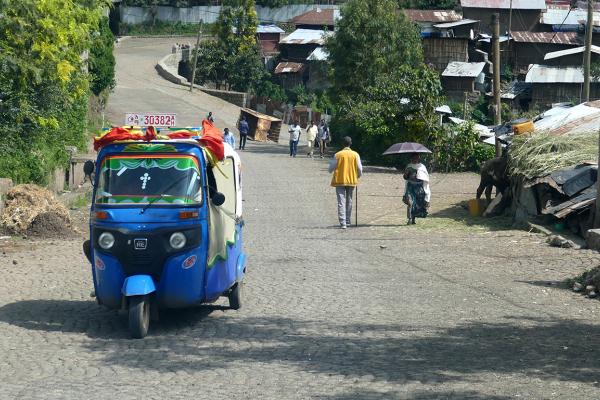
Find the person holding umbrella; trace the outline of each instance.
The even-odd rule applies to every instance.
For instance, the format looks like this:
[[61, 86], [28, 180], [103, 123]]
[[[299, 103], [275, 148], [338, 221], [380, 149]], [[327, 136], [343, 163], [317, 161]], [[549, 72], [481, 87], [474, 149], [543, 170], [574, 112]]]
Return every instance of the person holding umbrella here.
[[403, 176], [406, 181], [405, 190], [403, 201], [407, 206], [407, 213], [408, 225], [416, 223], [415, 218], [418, 217], [426, 218], [430, 202], [431, 192], [429, 186], [429, 175], [427, 169], [420, 161], [420, 156], [418, 152], [411, 155], [411, 162], [407, 165]]
[[415, 224], [417, 216], [423, 218], [427, 216], [431, 195], [429, 184], [429, 175], [427, 169], [420, 161], [420, 153], [431, 153], [431, 151], [424, 146], [418, 143], [403, 142], [394, 144], [383, 153], [384, 155], [401, 154], [411, 154], [411, 162], [406, 166], [403, 176], [406, 181], [405, 190], [403, 197], [403, 201], [407, 206], [407, 213], [408, 225]]

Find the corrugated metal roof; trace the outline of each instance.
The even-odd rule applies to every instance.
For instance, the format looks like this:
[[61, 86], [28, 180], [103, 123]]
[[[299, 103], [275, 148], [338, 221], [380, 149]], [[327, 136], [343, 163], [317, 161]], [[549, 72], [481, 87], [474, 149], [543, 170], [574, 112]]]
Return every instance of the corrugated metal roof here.
[[435, 108], [435, 112], [445, 114], [452, 114], [452, 112], [449, 106], [447, 105], [443, 105]]
[[430, 10], [408, 9], [403, 10], [410, 20], [414, 22], [432, 22], [436, 23], [447, 22], [453, 22], [461, 20], [462, 16], [454, 10]]
[[477, 20], [467, 19], [463, 19], [455, 22], [436, 24], [433, 26], [440, 29], [454, 28], [453, 27], [465, 25], [474, 24], [480, 22]]
[[307, 60], [312, 61], [324, 61], [328, 60], [329, 56], [329, 54], [325, 51], [323, 47], [317, 47], [307, 58]]
[[324, 45], [325, 39], [329, 36], [333, 35], [333, 32], [329, 31], [309, 29], [297, 29], [289, 35], [280, 41], [281, 44], [311, 44]]
[[577, 32], [540, 32], [518, 31], [511, 31], [511, 37], [515, 42], [530, 43], [549, 43], [556, 44], [579, 45], [583, 44]]
[[306, 66], [307, 65], [303, 63], [289, 62], [280, 62], [276, 67], [274, 73], [276, 74], [293, 73], [297, 73], [303, 71]]
[[520, 81], [514, 81], [506, 90], [501, 93], [501, 99], [513, 100], [518, 96], [522, 94], [531, 94], [531, 83], [528, 83]]
[[241, 110], [245, 113], [252, 115], [256, 117], [264, 120], [268, 120], [274, 122], [281, 122], [282, 120], [278, 118], [269, 115], [263, 114], [254, 110], [246, 108], [241, 108]]
[[291, 23], [298, 25], [312, 25], [321, 27], [326, 26], [334, 25], [336, 20], [340, 18], [340, 14], [338, 9], [329, 9], [318, 8], [292, 18]]
[[[581, 9], [574, 9], [569, 12], [569, 7], [549, 7], [542, 15], [540, 22], [541, 24], [550, 25], [574, 26], [578, 26], [581, 22], [585, 23], [587, 20], [587, 10]], [[594, 26], [600, 26], [600, 12], [594, 10], [593, 17], [593, 22]]]
[[[583, 53], [585, 50], [585, 46], [580, 46], [582, 47], [577, 47], [548, 53], [545, 55], [544, 60], [554, 59], [574, 54]], [[600, 54], [600, 47], [593, 45], [591, 47], [591, 52], [596, 54]]]
[[[464, 8], [475, 8], [498, 9], [510, 9], [511, 4], [511, 0], [461, 0], [461, 6]], [[545, 0], [512, 0], [512, 6], [513, 10], [546, 10], [546, 5]]]
[[583, 83], [584, 79], [582, 69], [579, 67], [558, 67], [535, 64], [530, 67], [526, 77], [525, 82], [532, 83]]
[[559, 135], [588, 132], [593, 132], [597, 131], [600, 124], [600, 101], [592, 101], [568, 108], [552, 109], [550, 115], [542, 118], [534, 123], [536, 132], [544, 131], [552, 134]]
[[276, 25], [258, 25], [257, 28], [257, 33], [284, 33], [285, 31]]
[[482, 72], [486, 64], [485, 62], [476, 63], [462, 62], [453, 61], [449, 63], [444, 71], [443, 70], [442, 76], [453, 77], [470, 77], [475, 78], [479, 76]]

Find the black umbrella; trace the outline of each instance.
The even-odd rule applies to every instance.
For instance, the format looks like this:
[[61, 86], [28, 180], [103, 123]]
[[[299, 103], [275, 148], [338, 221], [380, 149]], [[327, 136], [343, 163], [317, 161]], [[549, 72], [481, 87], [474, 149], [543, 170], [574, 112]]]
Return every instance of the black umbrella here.
[[417, 153], [432, 153], [430, 150], [421, 144], [417, 143], [409, 142], [404, 142], [400, 143], [397, 143], [388, 148], [383, 154], [384, 155], [404, 154]]

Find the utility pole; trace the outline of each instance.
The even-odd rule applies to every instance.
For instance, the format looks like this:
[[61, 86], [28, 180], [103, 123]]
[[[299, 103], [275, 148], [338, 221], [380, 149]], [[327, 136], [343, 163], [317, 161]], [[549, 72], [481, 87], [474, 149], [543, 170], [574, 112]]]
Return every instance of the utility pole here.
[[513, 0], [510, 0], [509, 16], [508, 27], [508, 33], [509, 39], [511, 36], [512, 21], [513, 5]]
[[[493, 57], [493, 85], [494, 107], [494, 121], [495, 125], [501, 125], [501, 109], [500, 86], [501, 77], [500, 74], [500, 46], [499, 42], [500, 30], [500, 20], [499, 13], [495, 13], [492, 15], [493, 33], [492, 39]], [[498, 157], [502, 155], [502, 146], [496, 134], [495, 144], [496, 150], [496, 156]]]
[[593, 32], [593, 16], [594, 0], [588, 0], [587, 19], [585, 41], [584, 66], [583, 64], [584, 74], [583, 102], [588, 102], [590, 99], [590, 91], [591, 57], [592, 34]]
[[193, 59], [192, 75], [190, 85], [190, 92], [192, 92], [195, 78], [199, 48], [200, 41], [202, 30], [202, 25], [203, 21], [204, 20], [200, 19], [198, 29], [196, 45], [195, 52]]

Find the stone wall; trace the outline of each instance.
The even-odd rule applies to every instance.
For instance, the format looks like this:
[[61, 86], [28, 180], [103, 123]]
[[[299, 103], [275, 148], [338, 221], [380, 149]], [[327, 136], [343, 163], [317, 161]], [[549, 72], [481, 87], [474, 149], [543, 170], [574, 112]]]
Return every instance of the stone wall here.
[[[177, 84], [189, 86], [187, 78], [178, 74], [178, 65], [181, 58], [181, 52], [174, 52], [176, 53], [169, 54], [161, 59], [156, 66], [158, 73], [165, 79]], [[248, 94], [243, 92], [229, 91], [206, 88], [198, 85], [194, 85], [195, 88], [208, 94], [214, 96], [241, 107], [246, 107], [248, 99]]]

